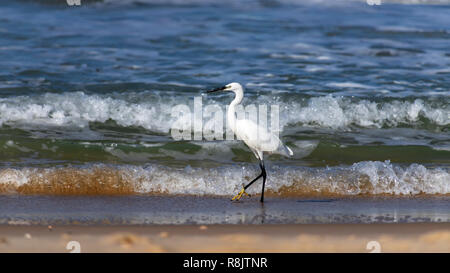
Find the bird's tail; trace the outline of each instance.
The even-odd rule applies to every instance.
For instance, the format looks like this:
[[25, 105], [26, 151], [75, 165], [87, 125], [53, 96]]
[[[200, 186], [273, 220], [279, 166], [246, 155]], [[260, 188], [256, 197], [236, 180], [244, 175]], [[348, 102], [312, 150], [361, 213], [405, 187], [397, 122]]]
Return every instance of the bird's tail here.
[[285, 148], [289, 156], [293, 156], [293, 152], [289, 147], [285, 145]]
[[287, 146], [283, 144], [284, 145], [281, 145], [276, 153], [283, 155], [288, 157], [293, 156], [293, 151]]

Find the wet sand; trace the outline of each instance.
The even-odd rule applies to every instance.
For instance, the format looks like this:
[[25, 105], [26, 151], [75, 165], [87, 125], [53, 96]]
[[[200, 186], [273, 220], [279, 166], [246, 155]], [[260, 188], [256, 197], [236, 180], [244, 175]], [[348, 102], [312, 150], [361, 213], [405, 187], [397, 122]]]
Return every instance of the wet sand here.
[[260, 204], [258, 196], [243, 199], [238, 202], [231, 202], [229, 198], [223, 197], [193, 196], [150, 196], [142, 195], [120, 196], [52, 196], [30, 195], [0, 195], [0, 225], [11, 224], [50, 225], [170, 225], [253, 224], [319, 224], [396, 223], [450, 223], [449, 205], [450, 197], [371, 197], [339, 198], [327, 197], [323, 198], [305, 197], [289, 198], [267, 197], [264, 204]]
[[406, 224], [314, 224], [292, 225], [165, 225], [139, 226], [66, 226], [24, 226], [4, 225], [0, 226], [0, 252], [71, 252], [67, 249], [67, 244], [72, 241], [79, 242], [81, 252], [371, 252], [367, 248], [369, 242], [376, 241], [372, 244], [376, 247], [379, 242], [380, 252], [450, 252], [450, 223], [410, 223]]
[[448, 210], [448, 197], [400, 198], [277, 198], [269, 196], [263, 206], [255, 196], [236, 203], [222, 197], [169, 196], [47, 196], [5, 195], [0, 197], [0, 252], [69, 252], [66, 245], [72, 241], [80, 242], [81, 252], [369, 252], [367, 246], [372, 240], [375, 247], [379, 244], [381, 252], [450, 252], [450, 225]]

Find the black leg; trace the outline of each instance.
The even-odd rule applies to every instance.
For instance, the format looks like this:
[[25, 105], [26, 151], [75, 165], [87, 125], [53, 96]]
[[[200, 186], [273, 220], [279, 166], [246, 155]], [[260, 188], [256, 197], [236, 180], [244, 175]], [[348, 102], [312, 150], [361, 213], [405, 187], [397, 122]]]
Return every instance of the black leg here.
[[245, 186], [244, 185], [244, 189], [247, 189], [249, 187], [257, 180], [261, 177], [264, 176], [265, 171], [264, 169], [264, 165], [260, 163], [260, 167], [262, 172], [254, 179]]
[[263, 202], [264, 202], [264, 193], [266, 178], [266, 172], [264, 164], [264, 163], [263, 161], [261, 166], [262, 170], [263, 181], [262, 190], [261, 197], [260, 201]]
[[262, 176], [262, 173], [255, 178], [255, 179], [250, 182], [245, 186], [244, 185], [244, 189], [246, 189], [250, 186], [257, 180]]
[[243, 188], [238, 194], [231, 199], [232, 201], [236, 199], [239, 200], [242, 196], [244, 194], [249, 195], [244, 191], [249, 187], [257, 180], [262, 177], [263, 177], [263, 181], [261, 197], [260, 201], [261, 201], [262, 204], [264, 201], [264, 193], [266, 177], [266, 172], [264, 164], [265, 163], [261, 160], [259, 165], [260, 165], [261, 170], [261, 174], [260, 174], [254, 179], [246, 185]]

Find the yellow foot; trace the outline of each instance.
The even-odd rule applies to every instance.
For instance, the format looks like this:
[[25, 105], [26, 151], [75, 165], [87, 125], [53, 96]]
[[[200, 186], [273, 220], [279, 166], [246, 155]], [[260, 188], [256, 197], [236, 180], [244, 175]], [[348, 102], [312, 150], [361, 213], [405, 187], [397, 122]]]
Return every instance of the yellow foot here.
[[242, 195], [250, 196], [249, 197], [251, 196], [247, 193], [246, 193], [244, 188], [242, 188], [242, 190], [235, 196], [231, 199], [231, 201], [238, 200], [236, 201], [241, 200], [239, 199], [243, 196]]

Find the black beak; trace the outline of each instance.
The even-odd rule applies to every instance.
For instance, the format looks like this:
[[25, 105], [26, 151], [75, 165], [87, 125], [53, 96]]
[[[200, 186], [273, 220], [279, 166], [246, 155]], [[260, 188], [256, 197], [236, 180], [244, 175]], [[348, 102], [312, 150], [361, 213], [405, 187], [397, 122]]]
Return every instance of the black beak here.
[[227, 88], [228, 87], [225, 86], [217, 88], [204, 92], [205, 93], [209, 93], [221, 91]]

